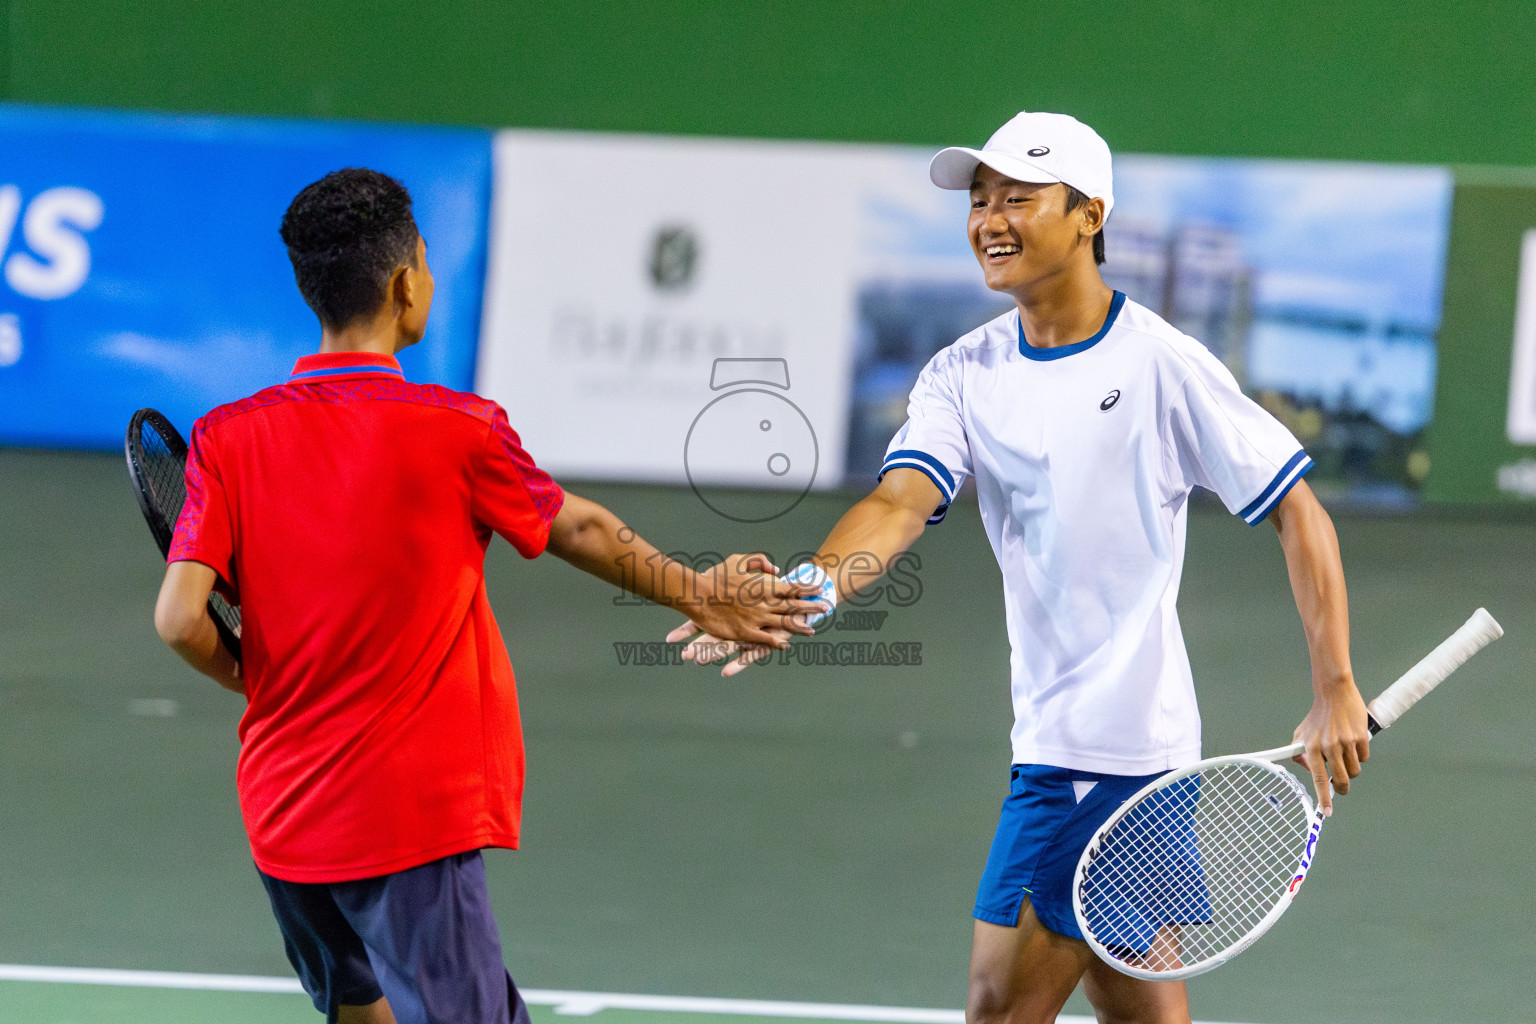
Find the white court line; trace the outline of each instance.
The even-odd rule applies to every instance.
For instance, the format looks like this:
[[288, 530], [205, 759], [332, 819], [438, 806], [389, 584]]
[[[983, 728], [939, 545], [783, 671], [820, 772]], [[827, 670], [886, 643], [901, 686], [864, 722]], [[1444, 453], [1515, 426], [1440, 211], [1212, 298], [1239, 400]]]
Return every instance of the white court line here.
[[[525, 1001], [532, 1005], [553, 1006], [557, 1014], [587, 1016], [606, 1009], [616, 1009], [746, 1016], [872, 1022], [883, 1024], [964, 1024], [964, 1012], [959, 1010], [930, 1009], [698, 997], [682, 997], [543, 990], [521, 990]], [[1057, 1024], [1094, 1024], [1089, 1019], [1077, 1017], [1062, 1017]]]
[[192, 989], [237, 992], [302, 993], [302, 988], [297, 979], [238, 975], [198, 974], [173, 972], [11, 965], [0, 964], [0, 981], [20, 981], [179, 989]]
[[[530, 1005], [549, 1006], [562, 1015], [589, 1016], [608, 1009], [868, 1022], [875, 1024], [964, 1024], [964, 1012], [957, 1010], [696, 997], [684, 997], [573, 991], [520, 989], [525, 1001]], [[239, 975], [15, 965], [0, 964], [0, 981], [16, 981], [219, 991], [303, 994], [297, 979]], [[1095, 1024], [1092, 1018], [1076, 1015], [1061, 1015], [1056, 1024]]]

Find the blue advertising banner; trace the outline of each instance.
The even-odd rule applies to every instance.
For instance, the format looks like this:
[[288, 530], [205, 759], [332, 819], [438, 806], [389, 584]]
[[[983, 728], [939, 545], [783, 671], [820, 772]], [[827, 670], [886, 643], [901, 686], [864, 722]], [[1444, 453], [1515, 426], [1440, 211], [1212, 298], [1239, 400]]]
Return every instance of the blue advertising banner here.
[[301, 187], [342, 166], [367, 166], [395, 176], [410, 189], [437, 286], [426, 338], [401, 356], [408, 379], [472, 388], [485, 267], [491, 159], [491, 133], [476, 130], [185, 117], [64, 110], [0, 104], [0, 444], [116, 448], [133, 410], [154, 405], [186, 432], [197, 415], [286, 378], [296, 358], [318, 347], [319, 325], [297, 291], [278, 227], [286, 207]]

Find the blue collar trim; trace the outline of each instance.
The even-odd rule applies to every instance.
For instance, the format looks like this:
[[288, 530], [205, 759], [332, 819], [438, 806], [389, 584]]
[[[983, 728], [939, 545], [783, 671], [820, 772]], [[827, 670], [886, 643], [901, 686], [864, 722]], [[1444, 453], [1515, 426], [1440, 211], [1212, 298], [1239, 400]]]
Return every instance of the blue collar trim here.
[[380, 374], [403, 379], [403, 371], [397, 368], [373, 364], [356, 365], [322, 368], [293, 373], [288, 380], [292, 381], [342, 375], [365, 375]]
[[1019, 323], [1019, 353], [1029, 359], [1037, 361], [1048, 361], [1062, 358], [1082, 352], [1094, 346], [1105, 337], [1112, 327], [1126, 299], [1125, 293], [1115, 291], [1105, 320], [1101, 328], [1092, 336], [1086, 340], [1068, 345], [1051, 348], [1039, 348], [1029, 344], [1024, 336], [1022, 316]]

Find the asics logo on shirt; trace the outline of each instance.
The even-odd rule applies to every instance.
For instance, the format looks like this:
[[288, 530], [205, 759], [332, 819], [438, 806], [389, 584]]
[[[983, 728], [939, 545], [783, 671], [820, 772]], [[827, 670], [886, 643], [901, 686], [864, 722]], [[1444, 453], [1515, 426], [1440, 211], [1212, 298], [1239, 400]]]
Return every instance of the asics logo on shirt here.
[[1101, 412], [1108, 412], [1117, 404], [1121, 397], [1121, 393], [1118, 389], [1110, 392], [1100, 404], [1099, 408]]
[[1050, 154], [1050, 148], [1041, 146], [1029, 149], [1026, 154], [1031, 157], [1041, 157]]

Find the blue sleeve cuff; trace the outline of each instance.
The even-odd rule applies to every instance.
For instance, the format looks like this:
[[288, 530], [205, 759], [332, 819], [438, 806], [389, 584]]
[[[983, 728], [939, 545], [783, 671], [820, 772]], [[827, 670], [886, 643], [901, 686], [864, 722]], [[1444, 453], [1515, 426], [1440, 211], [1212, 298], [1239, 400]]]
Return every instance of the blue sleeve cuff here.
[[1315, 464], [1302, 449], [1296, 453], [1279, 471], [1260, 494], [1238, 514], [1250, 527], [1264, 520], [1294, 486]]
[[887, 454], [877, 480], [883, 477], [887, 471], [898, 466], [917, 469], [929, 477], [941, 491], [947, 504], [954, 499], [957, 489], [954, 477], [938, 458], [919, 450], [897, 450]]
[[888, 471], [895, 468], [908, 468], [917, 470], [927, 476], [941, 492], [944, 499], [926, 521], [930, 525], [942, 522], [955, 496], [957, 489], [953, 476], [939, 460], [927, 453], [917, 450], [899, 450], [888, 453], [876, 481], [883, 478]]

